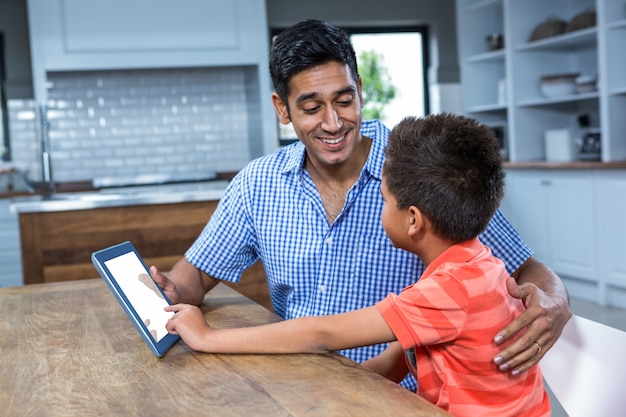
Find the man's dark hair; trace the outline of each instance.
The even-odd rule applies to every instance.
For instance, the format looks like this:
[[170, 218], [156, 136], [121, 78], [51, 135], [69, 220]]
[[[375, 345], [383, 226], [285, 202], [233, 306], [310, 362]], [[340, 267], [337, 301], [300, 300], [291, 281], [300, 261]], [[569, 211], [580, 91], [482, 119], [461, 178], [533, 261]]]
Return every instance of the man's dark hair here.
[[331, 25], [327, 22], [316, 20], [307, 20], [296, 24], [280, 33], [273, 42], [270, 53], [269, 69], [275, 91], [284, 103], [288, 105], [287, 99], [289, 94], [289, 82], [293, 76], [304, 70], [333, 61], [348, 65], [351, 75], [356, 83], [358, 79], [358, 72], [356, 56], [348, 34], [343, 30]]
[[399, 208], [417, 207], [432, 223], [439, 236], [459, 242], [474, 238], [484, 230], [499, 206], [504, 193], [504, 174], [498, 142], [491, 129], [471, 118], [446, 113], [421, 118], [409, 117], [402, 120], [391, 132], [385, 152], [386, 160], [383, 169], [388, 190], [395, 196]]

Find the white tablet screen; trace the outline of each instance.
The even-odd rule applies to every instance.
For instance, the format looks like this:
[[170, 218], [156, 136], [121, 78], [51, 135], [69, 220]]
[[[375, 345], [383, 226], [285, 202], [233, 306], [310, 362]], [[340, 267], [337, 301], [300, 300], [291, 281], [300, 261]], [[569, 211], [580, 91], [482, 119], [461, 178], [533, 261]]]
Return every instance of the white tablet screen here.
[[163, 311], [168, 304], [162, 295], [155, 283], [147, 273], [142, 263], [133, 251], [120, 256], [104, 262], [111, 273], [139, 316], [150, 332], [155, 341], [159, 341], [168, 334], [165, 326], [168, 320], [174, 313]]

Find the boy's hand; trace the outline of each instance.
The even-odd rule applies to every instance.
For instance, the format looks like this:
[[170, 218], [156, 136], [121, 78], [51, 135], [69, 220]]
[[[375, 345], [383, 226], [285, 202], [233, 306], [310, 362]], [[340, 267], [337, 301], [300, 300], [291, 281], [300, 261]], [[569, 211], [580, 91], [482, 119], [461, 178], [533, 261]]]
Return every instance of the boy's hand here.
[[185, 304], [177, 304], [165, 307], [165, 311], [173, 312], [177, 313], [166, 322], [166, 328], [170, 334], [179, 335], [188, 346], [194, 350], [199, 351], [205, 350], [204, 345], [204, 339], [208, 336], [212, 329], [208, 325], [200, 309], [196, 306]]

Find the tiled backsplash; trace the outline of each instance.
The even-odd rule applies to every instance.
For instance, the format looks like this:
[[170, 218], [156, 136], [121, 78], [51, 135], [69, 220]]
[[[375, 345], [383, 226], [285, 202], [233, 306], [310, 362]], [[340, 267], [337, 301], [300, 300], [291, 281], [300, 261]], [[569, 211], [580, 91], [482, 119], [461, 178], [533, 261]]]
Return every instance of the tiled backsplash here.
[[[157, 173], [177, 173], [207, 171], [237, 171], [258, 153], [259, 145], [253, 135], [261, 130], [258, 91], [249, 67], [219, 67], [211, 68], [130, 70], [48, 73], [49, 86], [48, 117], [53, 179], [58, 182], [90, 180], [97, 177], [110, 177]], [[10, 138], [14, 165], [27, 170], [31, 179], [39, 180], [41, 176], [36, 128], [37, 124], [37, 105], [32, 101], [10, 100], [9, 105]]]

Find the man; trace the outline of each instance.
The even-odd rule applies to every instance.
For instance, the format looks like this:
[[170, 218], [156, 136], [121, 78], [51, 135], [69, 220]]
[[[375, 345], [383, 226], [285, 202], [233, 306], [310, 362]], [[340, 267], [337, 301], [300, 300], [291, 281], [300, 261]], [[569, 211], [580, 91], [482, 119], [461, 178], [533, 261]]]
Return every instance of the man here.
[[[274, 308], [277, 314], [286, 319], [303, 316], [336, 314], [372, 305], [391, 292], [398, 293], [422, 274], [425, 265], [415, 255], [395, 248], [386, 237], [380, 219], [383, 201], [380, 195], [381, 174], [388, 131], [379, 121], [361, 121], [362, 97], [354, 50], [346, 33], [324, 22], [304, 21], [281, 33], [273, 44], [270, 59], [270, 70], [275, 90], [272, 99], [281, 123], [291, 122], [300, 140], [296, 143], [251, 162], [233, 180], [202, 234], [166, 277], [152, 266], [151, 274], [173, 303], [200, 304], [205, 294], [222, 279], [237, 282], [243, 270], [260, 258], [263, 263]], [[527, 327], [527, 331], [493, 359], [501, 370], [516, 375], [536, 364], [557, 339], [571, 314], [566, 290], [559, 278], [549, 268], [532, 258], [532, 252], [498, 211], [480, 238], [507, 266], [520, 285], [508, 285], [512, 296], [523, 299], [527, 307], [525, 312], [495, 336], [497, 345]], [[384, 345], [341, 352], [360, 363], [382, 352]]]

